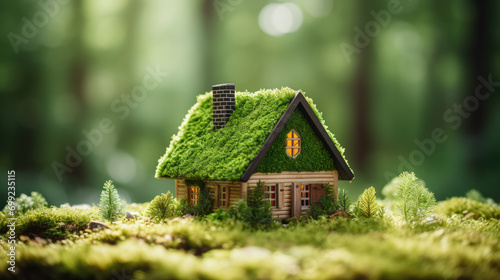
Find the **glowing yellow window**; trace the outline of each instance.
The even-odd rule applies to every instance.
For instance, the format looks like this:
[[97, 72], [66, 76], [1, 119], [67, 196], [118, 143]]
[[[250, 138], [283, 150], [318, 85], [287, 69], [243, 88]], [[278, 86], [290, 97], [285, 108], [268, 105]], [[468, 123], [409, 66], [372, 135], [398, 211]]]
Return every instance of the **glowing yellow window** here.
[[301, 147], [301, 141], [300, 137], [296, 131], [292, 129], [287, 135], [286, 144], [286, 148], [288, 155], [289, 155], [293, 158], [294, 158], [300, 153]]
[[190, 201], [189, 201], [191, 205], [196, 205], [198, 204], [199, 194], [199, 188], [197, 187], [190, 187], [189, 194]]

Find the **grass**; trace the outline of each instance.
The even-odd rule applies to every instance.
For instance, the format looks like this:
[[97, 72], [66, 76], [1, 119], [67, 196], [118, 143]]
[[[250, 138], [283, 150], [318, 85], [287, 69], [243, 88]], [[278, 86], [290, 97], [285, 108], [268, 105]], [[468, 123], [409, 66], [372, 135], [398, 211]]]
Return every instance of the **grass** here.
[[[8, 239], [2, 238], [0, 242], [0, 279], [37, 279], [44, 275], [56, 279], [108, 279], [129, 276], [139, 279], [327, 279], [335, 278], [350, 279], [399, 279], [403, 278], [426, 279], [444, 278], [479, 279], [497, 279], [500, 275], [500, 220], [481, 217], [466, 219], [452, 211], [441, 211], [450, 203], [450, 209], [455, 209], [453, 200], [440, 203], [440, 214], [420, 224], [406, 224], [387, 214], [382, 218], [360, 219], [296, 219], [285, 226], [277, 225], [265, 230], [247, 230], [241, 222], [229, 220], [225, 222], [186, 218], [177, 218], [160, 223], [154, 223], [144, 216], [132, 221], [123, 220], [110, 224], [110, 228], [99, 232], [93, 232], [82, 226], [97, 215], [97, 209], [49, 208], [32, 211], [18, 219], [18, 234], [29, 235], [31, 239], [24, 238], [16, 244], [16, 274], [7, 271]], [[145, 214], [146, 204], [134, 204], [127, 209]]]

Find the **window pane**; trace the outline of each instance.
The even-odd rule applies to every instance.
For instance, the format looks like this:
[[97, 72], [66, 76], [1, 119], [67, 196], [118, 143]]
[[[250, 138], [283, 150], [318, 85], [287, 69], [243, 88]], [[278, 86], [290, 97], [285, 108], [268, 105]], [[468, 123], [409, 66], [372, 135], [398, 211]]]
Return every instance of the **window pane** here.
[[275, 193], [271, 193], [271, 199], [274, 199], [275, 197]]
[[287, 149], [287, 153], [291, 156], [293, 156], [292, 151], [292, 149]]
[[271, 191], [275, 192], [273, 191], [275, 191], [275, 186], [273, 184], [271, 187]]

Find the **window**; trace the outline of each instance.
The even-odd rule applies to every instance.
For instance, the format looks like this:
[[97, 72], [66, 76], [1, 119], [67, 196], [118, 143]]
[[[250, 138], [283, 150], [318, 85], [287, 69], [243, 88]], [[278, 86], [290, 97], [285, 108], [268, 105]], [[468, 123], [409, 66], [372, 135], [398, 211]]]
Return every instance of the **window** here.
[[189, 201], [191, 205], [197, 205], [199, 197], [199, 188], [197, 187], [189, 187]]
[[219, 207], [227, 207], [228, 205], [228, 187], [224, 185], [219, 185], [219, 196], [218, 194], [219, 200]]
[[302, 184], [301, 187], [301, 206], [304, 207], [309, 207], [310, 205], [310, 193], [311, 185], [307, 184]]
[[271, 207], [276, 207], [276, 192], [277, 186], [275, 185], [265, 185], [264, 188], [265, 199], [263, 200], [270, 201]]
[[294, 158], [300, 153], [301, 147], [301, 142], [300, 137], [296, 131], [292, 129], [287, 135], [286, 144], [286, 148], [287, 154], [293, 158]]

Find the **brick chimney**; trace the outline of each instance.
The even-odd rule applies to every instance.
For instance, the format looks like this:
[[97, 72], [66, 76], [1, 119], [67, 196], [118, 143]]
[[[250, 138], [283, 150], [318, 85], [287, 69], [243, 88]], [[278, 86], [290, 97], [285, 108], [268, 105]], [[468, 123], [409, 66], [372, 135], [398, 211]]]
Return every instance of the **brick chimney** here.
[[213, 98], [213, 116], [214, 130], [218, 129], [223, 128], [228, 121], [235, 107], [235, 84], [221, 84], [212, 86]]

